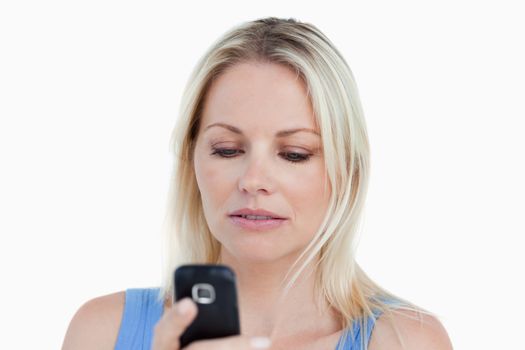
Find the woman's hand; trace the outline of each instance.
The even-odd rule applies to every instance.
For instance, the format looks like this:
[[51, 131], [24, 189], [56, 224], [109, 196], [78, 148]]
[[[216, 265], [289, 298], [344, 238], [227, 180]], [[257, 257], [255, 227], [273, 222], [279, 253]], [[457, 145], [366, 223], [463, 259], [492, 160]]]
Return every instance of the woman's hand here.
[[[196, 316], [198, 311], [197, 307], [193, 301], [189, 298], [184, 298], [174, 304], [174, 306], [167, 310], [154, 328], [154, 334], [152, 344], [152, 350], [180, 350], [179, 338], [185, 330], [192, 322]], [[217, 350], [226, 349], [230, 350], [243, 349], [268, 349], [271, 341], [267, 338], [254, 337], [256, 338], [250, 338], [240, 335], [207, 340], [195, 341], [183, 349], [188, 350]]]

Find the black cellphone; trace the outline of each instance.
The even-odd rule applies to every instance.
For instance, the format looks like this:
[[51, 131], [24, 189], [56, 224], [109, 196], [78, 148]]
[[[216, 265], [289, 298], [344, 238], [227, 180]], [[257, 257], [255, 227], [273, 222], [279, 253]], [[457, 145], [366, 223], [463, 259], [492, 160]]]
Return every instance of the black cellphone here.
[[225, 265], [203, 264], [181, 265], [174, 272], [174, 300], [176, 301], [189, 296], [198, 306], [198, 315], [180, 337], [180, 344], [181, 348], [196, 340], [217, 338], [240, 334], [239, 316], [237, 300], [236, 279], [234, 272]]

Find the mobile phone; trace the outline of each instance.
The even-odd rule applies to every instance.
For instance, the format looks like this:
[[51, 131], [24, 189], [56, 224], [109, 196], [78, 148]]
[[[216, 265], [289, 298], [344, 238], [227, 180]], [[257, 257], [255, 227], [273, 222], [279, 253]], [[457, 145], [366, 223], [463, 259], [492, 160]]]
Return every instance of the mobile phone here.
[[240, 334], [239, 316], [237, 300], [236, 279], [234, 272], [227, 265], [201, 264], [181, 265], [174, 272], [174, 300], [176, 301], [189, 296], [198, 306], [198, 315], [180, 337], [180, 344], [181, 348], [196, 340], [217, 338]]

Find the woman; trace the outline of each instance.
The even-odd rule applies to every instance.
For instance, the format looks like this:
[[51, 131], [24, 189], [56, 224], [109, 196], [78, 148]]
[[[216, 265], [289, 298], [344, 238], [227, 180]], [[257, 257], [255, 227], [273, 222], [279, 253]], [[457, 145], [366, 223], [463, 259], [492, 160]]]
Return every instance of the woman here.
[[365, 123], [352, 73], [344, 59], [329, 40], [315, 26], [290, 19], [266, 18], [243, 24], [229, 31], [212, 46], [195, 68], [184, 94], [179, 119], [172, 136], [176, 175], [171, 184], [166, 224], [167, 238], [167, 256], [164, 285], [158, 289], [133, 289], [93, 299], [81, 307], [72, 320], [62, 349], [141, 349], [170, 350], [179, 349], [179, 337], [195, 317], [198, 309], [191, 299], [184, 299], [172, 305], [172, 270], [181, 263], [220, 263], [230, 266], [236, 272], [242, 335], [190, 343], [187, 349], [243, 349], [258, 348], [287, 349], [451, 349], [450, 340], [440, 322], [428, 312], [386, 291], [370, 280], [355, 261], [355, 240], [365, 200], [369, 174], [369, 148]]

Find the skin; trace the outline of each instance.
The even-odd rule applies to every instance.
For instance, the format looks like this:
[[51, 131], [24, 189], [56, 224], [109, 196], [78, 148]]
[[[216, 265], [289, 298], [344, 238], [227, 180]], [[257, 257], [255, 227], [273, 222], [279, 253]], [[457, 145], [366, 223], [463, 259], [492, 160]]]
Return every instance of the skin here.
[[[279, 284], [290, 266], [311, 239], [320, 225], [328, 204], [330, 189], [323, 186], [326, 175], [320, 134], [303, 84], [289, 68], [274, 64], [242, 63], [235, 66], [221, 75], [211, 87], [206, 98], [194, 153], [194, 169], [203, 204], [204, 213], [212, 234], [222, 244], [221, 261], [234, 269], [238, 279], [241, 326], [245, 334], [270, 336], [276, 342], [287, 342], [301, 334], [302, 339], [331, 335], [339, 331], [336, 316], [329, 312], [323, 317], [321, 309], [328, 306], [315, 304], [313, 292], [313, 274], [308, 278], [284, 300], [278, 300]], [[250, 231], [232, 224], [228, 214], [240, 208], [263, 208], [287, 219], [281, 227], [264, 232]], [[276, 136], [280, 131], [303, 129], [283, 136]], [[234, 126], [238, 131], [234, 131], [222, 125]]]
[[[194, 167], [206, 219], [213, 235], [222, 244], [221, 262], [233, 268], [237, 276], [240, 318], [242, 335], [220, 339], [195, 342], [185, 349], [250, 349], [250, 337], [265, 336], [271, 339], [271, 349], [334, 349], [342, 333], [337, 316], [325, 303], [314, 300], [312, 266], [308, 266], [303, 276], [285, 299], [279, 299], [279, 285], [288, 268], [315, 233], [325, 213], [331, 188], [324, 188], [325, 171], [320, 136], [310, 132], [299, 132], [276, 138], [276, 132], [289, 129], [306, 128], [318, 132], [304, 86], [288, 68], [274, 64], [248, 62], [231, 67], [213, 83], [206, 98], [194, 153]], [[125, 292], [119, 292], [90, 300], [79, 309], [70, 323], [62, 349], [113, 349], [122, 317]], [[395, 315], [393, 320], [404, 339], [404, 349], [385, 316], [379, 318], [371, 337], [369, 349], [410, 350], [418, 349], [439, 350], [453, 349], [447, 334], [439, 320], [425, 315], [422, 323], [415, 321], [407, 311]], [[172, 306], [170, 300], [166, 301], [163, 316], [154, 329], [153, 350], [179, 350], [178, 338], [198, 313], [196, 305], [187, 298], [185, 308], [181, 308], [182, 300]], [[286, 223], [277, 229], [261, 232], [248, 231], [232, 224], [228, 216], [229, 212], [246, 207], [266, 209], [287, 218]], [[242, 134], [220, 126], [207, 127], [216, 123], [222, 123], [237, 128]], [[306, 161], [294, 163], [289, 159], [300, 159], [299, 154], [310, 155]], [[221, 151], [224, 157], [216, 153], [219, 148], [233, 151]]]
[[[318, 227], [326, 210], [330, 193], [323, 185], [323, 178], [326, 176], [319, 132], [315, 125], [314, 116], [302, 84], [289, 69], [278, 65], [268, 65], [241, 64], [224, 73], [212, 86], [206, 100], [194, 154], [194, 165], [196, 178], [201, 194], [205, 216], [212, 233], [223, 245], [223, 259], [238, 265], [249, 265], [272, 275], [285, 269], [287, 265], [310, 240]], [[232, 224], [226, 214], [244, 207], [266, 209], [289, 219], [281, 228], [263, 233], [244, 230]], [[300, 128], [309, 129], [313, 132], [301, 131], [282, 137], [275, 137], [276, 132]], [[222, 126], [211, 126], [218, 123], [226, 124], [238, 128], [242, 134], [238, 134]], [[301, 156], [309, 158], [295, 163]], [[250, 277], [241, 275], [241, 281]], [[213, 154], [215, 149], [223, 153]]]

